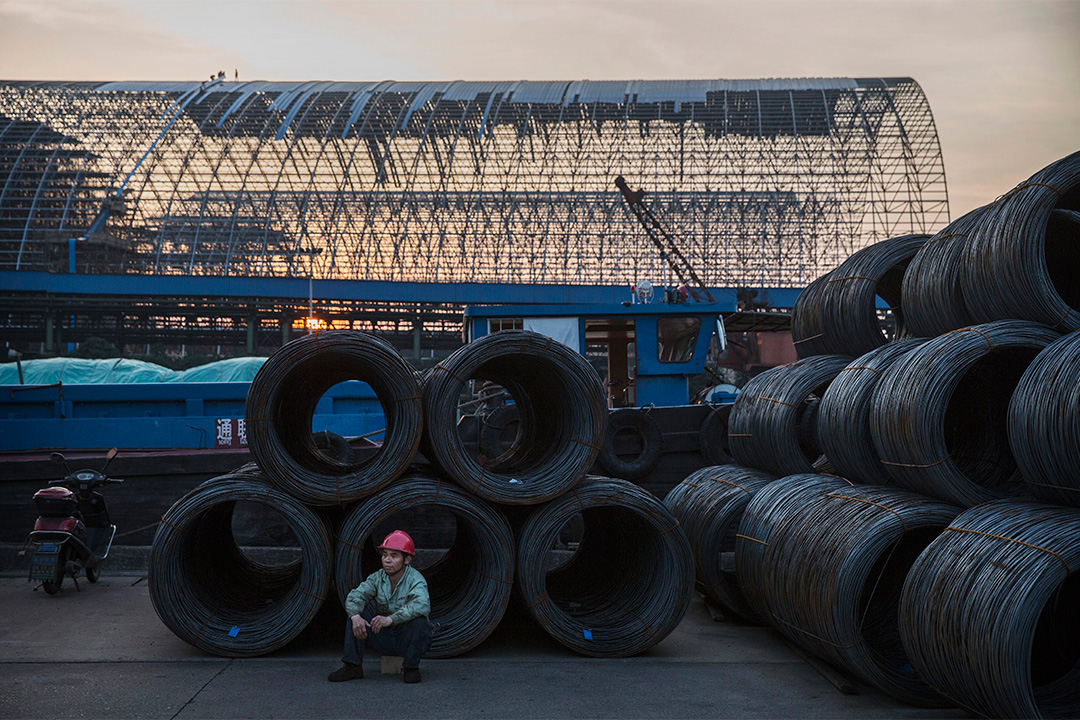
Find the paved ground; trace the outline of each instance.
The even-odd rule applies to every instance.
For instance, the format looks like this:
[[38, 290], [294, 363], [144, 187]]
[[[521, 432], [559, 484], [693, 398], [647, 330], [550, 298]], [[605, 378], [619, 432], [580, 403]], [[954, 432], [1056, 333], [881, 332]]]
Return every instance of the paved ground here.
[[405, 686], [398, 676], [380, 676], [378, 658], [366, 661], [366, 680], [330, 685], [324, 677], [339, 665], [341, 621], [335, 616], [322, 617], [286, 649], [264, 658], [232, 660], [208, 656], [177, 639], [155, 616], [143, 576], [105, 577], [96, 585], [83, 584], [79, 593], [68, 582], [63, 593], [52, 598], [20, 578], [0, 577], [0, 718], [334, 718], [343, 717], [436, 718], [961, 718], [959, 710], [927, 710], [908, 707], [861, 685], [859, 695], [843, 695], [770, 630], [714, 621], [699, 598], [678, 630], [645, 655], [623, 660], [597, 660], [574, 655], [536, 630], [501, 628], [480, 647], [457, 659], [423, 661], [423, 684]]

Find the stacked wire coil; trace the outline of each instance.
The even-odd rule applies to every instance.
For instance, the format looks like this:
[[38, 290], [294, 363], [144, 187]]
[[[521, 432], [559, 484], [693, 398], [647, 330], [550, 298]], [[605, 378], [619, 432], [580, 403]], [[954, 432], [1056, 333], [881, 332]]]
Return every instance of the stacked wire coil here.
[[1023, 321], [999, 321], [946, 333], [909, 352], [886, 369], [872, 400], [870, 427], [878, 456], [898, 485], [966, 508], [1001, 497], [1023, 497], [1028, 493], [1020, 478], [1007, 440], [1007, 412], [1010, 395], [1034, 357], [1045, 347], [1060, 336], [1048, 326]]
[[1011, 399], [1008, 411], [1008, 430], [1010, 446], [1021, 474], [1030, 492], [1041, 501], [1080, 507], [1080, 330], [1065, 336], [1048, 345], [1034, 360], [1021, 378]]
[[[357, 331], [323, 331], [294, 340], [277, 351], [263, 364], [250, 385], [245, 411], [250, 453], [273, 484], [311, 505], [342, 505], [373, 493], [401, 474], [413, 459], [419, 447], [422, 421], [421, 393], [415, 373], [388, 341]], [[386, 424], [384, 439], [375, 453], [359, 462], [340, 462], [319, 451], [312, 437], [312, 421], [319, 398], [331, 387], [346, 380], [363, 380], [371, 386], [382, 406]]]
[[792, 641], [824, 659], [849, 670], [893, 697], [918, 706], [941, 706], [948, 702], [925, 683], [907, 656], [900, 639], [898, 612], [901, 591], [907, 571], [919, 554], [961, 510], [902, 490], [844, 483], [835, 479], [817, 480], [810, 476], [798, 476], [795, 482], [780, 480], [775, 494], [780, 501], [768, 504], [757, 502], [772, 485], [756, 494], [744, 516], [755, 520], [740, 527], [740, 548], [752, 546], [753, 566], [745, 566], [750, 557], [738, 557], [741, 581], [752, 589], [767, 619]]
[[828, 354], [824, 328], [827, 297], [826, 292], [827, 284], [831, 273], [827, 273], [809, 283], [796, 298], [792, 312], [792, 337], [799, 359], [818, 355]]
[[857, 482], [876, 485], [890, 484], [888, 468], [881, 463], [873, 442], [869, 419], [873, 394], [885, 370], [893, 363], [924, 343], [920, 338], [893, 342], [877, 348], [854, 360], [839, 373], [826, 390], [819, 406], [817, 433], [818, 440], [835, 473]]
[[[533, 618], [558, 642], [580, 654], [596, 657], [627, 657], [640, 653], [664, 639], [682, 620], [693, 594], [694, 569], [690, 546], [676, 518], [650, 493], [627, 481], [592, 476], [562, 496], [532, 510], [518, 534], [517, 581], [524, 602]], [[562, 528], [579, 513], [585, 529], [576, 553], [564, 564], [549, 571], [547, 555]]]
[[967, 243], [967, 262], [962, 264], [960, 276], [966, 304], [975, 322], [986, 322], [1003, 318], [1018, 318], [1046, 324], [1068, 333], [1080, 329], [1080, 283], [1075, 270], [1080, 263], [1080, 221], [1074, 213], [1080, 212], [1080, 154], [1079, 150], [1047, 166], [1006, 194], [987, 209]]
[[905, 582], [900, 604], [900, 630], [905, 648], [923, 677], [936, 689], [970, 712], [984, 717], [1073, 718], [1080, 716], [1080, 626], [1076, 614], [1080, 585], [1075, 569], [1080, 568], [1080, 510], [997, 500], [963, 512], [916, 560]]
[[886, 343], [888, 339], [883, 332], [877, 310], [877, 302], [879, 298], [885, 302], [892, 314], [895, 338], [904, 338], [907, 334], [904, 317], [902, 283], [908, 264], [929, 237], [928, 235], [905, 235], [884, 240], [864, 248], [854, 253], [829, 275], [823, 290], [825, 301], [822, 313], [822, 340], [827, 354], [858, 356]]
[[[323, 520], [297, 500], [267, 483], [261, 473], [250, 467], [203, 483], [175, 503], [160, 521], [151, 549], [147, 579], [151, 601], [160, 619], [174, 634], [199, 649], [224, 657], [253, 657], [274, 651], [295, 638], [318, 613], [330, 588], [332, 573], [331, 537]], [[281, 566], [267, 566], [247, 557], [234, 541], [231, 525], [234, 507], [239, 500], [257, 503], [276, 511], [285, 520], [299, 544], [300, 560]]]
[[[544, 335], [527, 331], [508, 330], [487, 335], [460, 348], [436, 367], [424, 386], [426, 447], [430, 447], [436, 461], [460, 486], [490, 501], [514, 505], [539, 503], [556, 497], [576, 485], [597, 459], [604, 434], [607, 415], [606, 396], [596, 371], [576, 352]], [[508, 389], [519, 410], [518, 434], [512, 446], [504, 454], [485, 463], [469, 454], [457, 430], [458, 401], [469, 380], [487, 380]]]
[[961, 268], [967, 256], [967, 241], [988, 206], [984, 206], [971, 211], [950, 223], [927, 240], [909, 264], [903, 278], [904, 315], [908, 332], [914, 337], [935, 337], [943, 333], [973, 324], [972, 318], [966, 307], [960, 277]]
[[831, 382], [851, 361], [850, 356], [818, 355], [762, 372], [749, 382], [736, 399], [729, 418], [729, 442], [731, 453], [737, 463], [779, 476], [815, 471], [814, 463], [821, 454], [814, 431], [800, 434], [800, 423], [811, 419], [803, 416], [816, 410], [816, 404]]
[[430, 620], [435, 628], [427, 657], [443, 658], [458, 655], [471, 649], [487, 638], [501, 620], [509, 600], [514, 576], [514, 538], [507, 520], [497, 508], [467, 493], [448, 481], [415, 475], [410, 475], [353, 507], [338, 531], [335, 559], [335, 586], [341, 601], [369, 574], [379, 569], [374, 548], [380, 539], [373, 536], [375, 528], [399, 512], [432, 506], [451, 512], [457, 521], [455, 538], [447, 553], [433, 566], [423, 571], [429, 589], [431, 604]]
[[703, 468], [690, 474], [667, 494], [663, 502], [679, 522], [687, 536], [695, 561], [695, 584], [706, 598], [727, 613], [749, 624], [763, 621], [740, 591], [734, 556], [736, 537], [743, 511], [754, 494], [777, 478], [769, 474], [735, 465], [723, 465]]

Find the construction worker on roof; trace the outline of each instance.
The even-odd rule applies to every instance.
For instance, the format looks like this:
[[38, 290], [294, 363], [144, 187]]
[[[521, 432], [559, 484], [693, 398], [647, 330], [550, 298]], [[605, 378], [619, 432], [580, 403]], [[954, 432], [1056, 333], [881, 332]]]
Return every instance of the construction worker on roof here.
[[363, 678], [362, 656], [365, 643], [383, 655], [403, 656], [403, 680], [407, 683], [420, 683], [419, 661], [430, 646], [431, 634], [429, 617], [430, 603], [427, 584], [421, 573], [410, 565], [416, 552], [414, 542], [406, 532], [396, 530], [387, 535], [380, 546], [382, 569], [370, 575], [346, 597], [345, 607], [348, 617], [344, 645], [343, 666], [329, 675], [328, 680], [338, 682]]

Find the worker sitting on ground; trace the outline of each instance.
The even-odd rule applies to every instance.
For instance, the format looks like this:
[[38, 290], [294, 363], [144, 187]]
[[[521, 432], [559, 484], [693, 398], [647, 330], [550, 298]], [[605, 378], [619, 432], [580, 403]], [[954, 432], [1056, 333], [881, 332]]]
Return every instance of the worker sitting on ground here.
[[430, 604], [427, 584], [421, 573], [410, 565], [415, 554], [414, 542], [406, 532], [396, 530], [387, 535], [380, 546], [382, 569], [370, 575], [347, 596], [345, 606], [348, 616], [344, 646], [343, 666], [329, 675], [329, 681], [337, 682], [363, 678], [362, 658], [364, 645], [368, 645], [383, 655], [403, 656], [403, 680], [407, 683], [420, 683], [419, 661], [430, 646], [431, 639], [429, 618]]

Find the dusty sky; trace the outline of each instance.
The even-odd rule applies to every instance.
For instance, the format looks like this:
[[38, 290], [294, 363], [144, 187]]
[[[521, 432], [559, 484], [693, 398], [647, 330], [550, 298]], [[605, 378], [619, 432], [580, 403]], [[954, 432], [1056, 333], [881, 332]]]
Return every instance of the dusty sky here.
[[919, 82], [930, 101], [942, 145], [953, 218], [996, 197], [1044, 165], [1080, 147], [1080, 0], [862, 0], [856, 1], [776, 0], [497, 0], [0, 0], [0, 79], [66, 80], [203, 79], [220, 69], [239, 70], [241, 80], [658, 79], [911, 76]]

